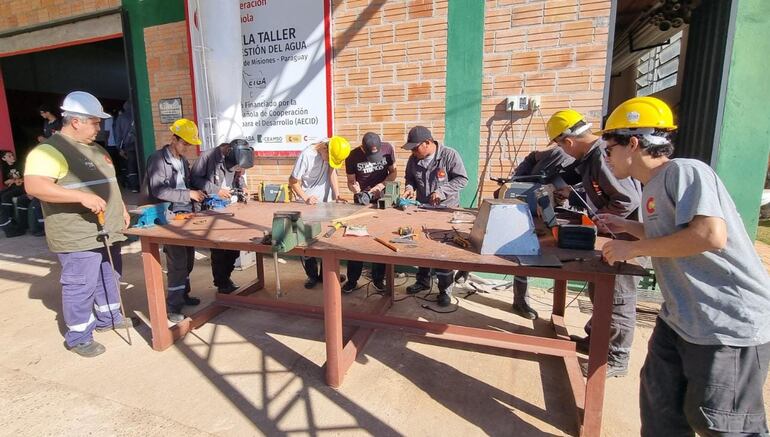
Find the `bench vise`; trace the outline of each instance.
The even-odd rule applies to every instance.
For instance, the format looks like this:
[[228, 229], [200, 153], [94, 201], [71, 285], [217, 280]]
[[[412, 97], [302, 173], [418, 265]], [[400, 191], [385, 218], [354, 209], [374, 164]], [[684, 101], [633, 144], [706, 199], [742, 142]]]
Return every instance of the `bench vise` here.
[[315, 223], [305, 224], [302, 220], [300, 211], [280, 211], [274, 213], [272, 224], [271, 235], [272, 252], [277, 253], [286, 253], [298, 246], [304, 245], [308, 245], [314, 241], [321, 232], [321, 223]]
[[129, 215], [131, 216], [131, 228], [144, 228], [151, 227], [155, 225], [165, 225], [169, 223], [168, 219], [170, 214], [169, 209], [171, 202], [162, 202], [155, 204], [143, 205], [129, 211]]
[[389, 181], [385, 183], [385, 189], [384, 187], [381, 197], [377, 201], [377, 208], [382, 209], [389, 208], [395, 206], [397, 201], [401, 195], [400, 182], [396, 181]]

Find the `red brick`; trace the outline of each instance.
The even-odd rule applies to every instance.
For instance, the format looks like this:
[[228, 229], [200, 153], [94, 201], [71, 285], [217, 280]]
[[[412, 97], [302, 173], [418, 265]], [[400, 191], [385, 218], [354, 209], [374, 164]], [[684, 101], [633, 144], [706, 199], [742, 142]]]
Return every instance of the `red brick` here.
[[429, 17], [433, 16], [433, 0], [411, 0], [408, 5], [409, 19], [415, 19]]
[[426, 100], [430, 99], [431, 93], [431, 84], [426, 82], [422, 82], [420, 83], [413, 83], [407, 85], [407, 100], [410, 101], [422, 100]]

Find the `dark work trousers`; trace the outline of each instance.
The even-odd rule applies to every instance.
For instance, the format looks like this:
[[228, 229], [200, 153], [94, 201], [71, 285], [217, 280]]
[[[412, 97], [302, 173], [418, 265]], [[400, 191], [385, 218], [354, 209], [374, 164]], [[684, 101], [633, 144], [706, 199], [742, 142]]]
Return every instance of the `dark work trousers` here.
[[63, 315], [67, 330], [65, 337], [66, 343], [70, 347], [89, 342], [93, 339], [93, 330], [97, 327], [109, 327], [121, 323], [123, 319], [120, 310], [120, 300], [116, 283], [122, 273], [122, 263], [120, 247], [112, 245], [110, 249], [115, 267], [114, 273], [109, 263], [109, 259], [104, 248], [79, 252], [57, 253], [62, 269], [60, 279], [62, 286], [62, 303]]
[[168, 291], [166, 300], [168, 312], [179, 313], [184, 305], [184, 295], [190, 293], [189, 276], [193, 269], [195, 259], [194, 255], [195, 251], [193, 247], [166, 245], [163, 249], [166, 255], [167, 265], [167, 283]]
[[[363, 262], [355, 261], [348, 261], [347, 266], [347, 278], [349, 283], [356, 283], [361, 277], [363, 266]], [[384, 281], [385, 273], [385, 264], [377, 263], [372, 263], [371, 268], [373, 282]]]
[[763, 389], [767, 375], [770, 356], [770, 342], [760, 346], [738, 347], [719, 345], [700, 345], [687, 342], [665, 323], [659, 317], [648, 344], [648, 353], [641, 371], [640, 392], [641, 436], [692, 436], [696, 433], [701, 436], [730, 436], [767, 435], [768, 429], [764, 408]]
[[[636, 319], [636, 306], [638, 277], [626, 275], [616, 276], [615, 286], [613, 294], [612, 311], [610, 326], [610, 341], [608, 357], [608, 364], [616, 366], [627, 366], [632, 346]], [[589, 284], [588, 294], [592, 304], [594, 299], [593, 284]], [[590, 337], [592, 319], [590, 319], [585, 326], [585, 331]]]
[[513, 283], [514, 298], [513, 303], [521, 305], [522, 304], [529, 304], [528, 299], [528, 277], [522, 276], [514, 276]]
[[234, 264], [236, 260], [240, 255], [240, 251], [217, 249], [211, 249], [211, 266], [214, 285], [217, 287], [225, 287], [230, 285], [231, 281], [230, 277], [234, 268]]
[[318, 258], [310, 257], [306, 257], [302, 256], [300, 260], [308, 278], [313, 279], [317, 281], [322, 281], [322, 276], [320, 272], [319, 268], [322, 268], [322, 261]]
[[[443, 292], [451, 294], [453, 282], [454, 282], [454, 270], [444, 269], [432, 269], [435, 274], [436, 274], [439, 292]], [[426, 286], [430, 286], [430, 274], [431, 270], [430, 268], [418, 267], [416, 278], [416, 281]]]
[[23, 224], [23, 228], [20, 227], [21, 224], [16, 222], [14, 218], [14, 209], [13, 198], [21, 196], [24, 194], [24, 190], [23, 186], [13, 185], [0, 190], [0, 227], [8, 236], [15, 235], [18, 230], [26, 228], [26, 223]]

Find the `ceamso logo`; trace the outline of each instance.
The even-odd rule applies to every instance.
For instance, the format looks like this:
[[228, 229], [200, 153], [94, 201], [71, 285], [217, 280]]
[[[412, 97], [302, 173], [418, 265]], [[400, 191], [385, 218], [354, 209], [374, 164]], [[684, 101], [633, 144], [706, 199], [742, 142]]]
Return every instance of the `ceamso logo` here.
[[261, 136], [261, 142], [264, 143], [280, 143], [284, 142], [284, 138], [281, 136]]

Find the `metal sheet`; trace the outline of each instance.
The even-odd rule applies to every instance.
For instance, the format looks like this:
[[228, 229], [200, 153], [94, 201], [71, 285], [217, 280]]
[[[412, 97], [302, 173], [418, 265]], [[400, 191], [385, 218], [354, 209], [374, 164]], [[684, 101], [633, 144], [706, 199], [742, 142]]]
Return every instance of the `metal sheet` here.
[[337, 218], [343, 217], [361, 212], [365, 209], [369, 209], [370, 207], [354, 204], [330, 203], [318, 203], [308, 210], [302, 210], [302, 218], [304, 222], [327, 222]]

